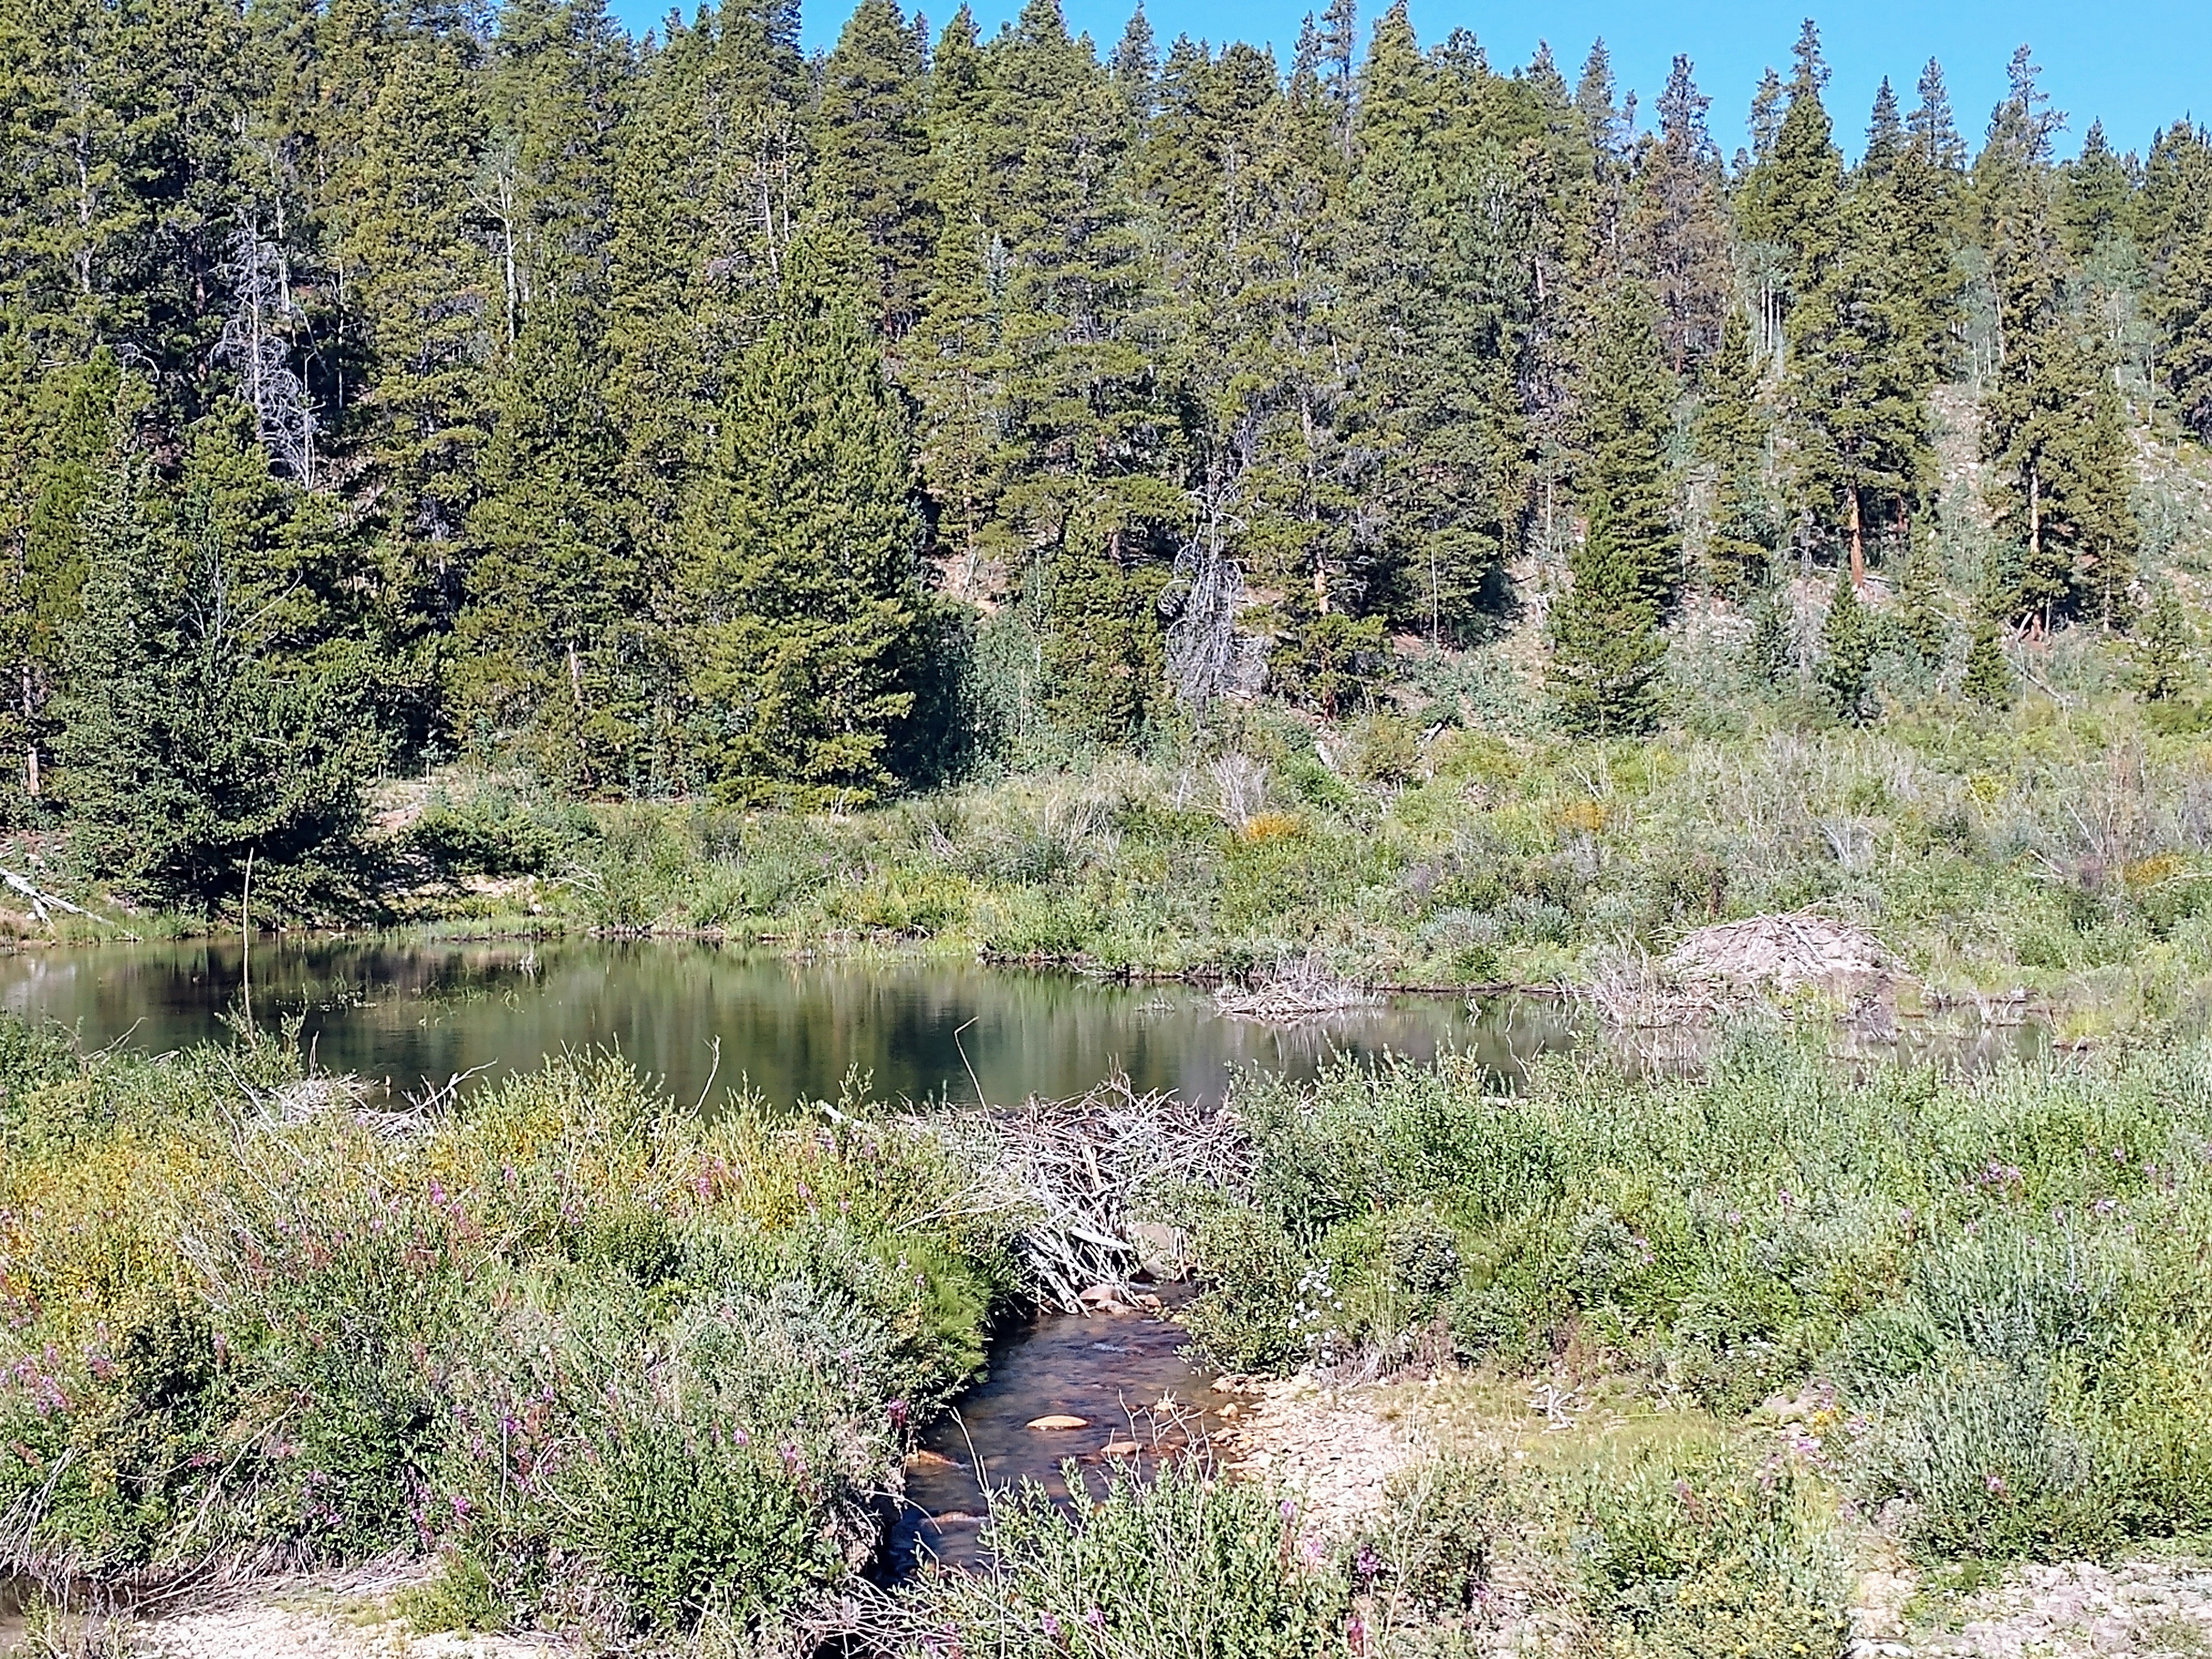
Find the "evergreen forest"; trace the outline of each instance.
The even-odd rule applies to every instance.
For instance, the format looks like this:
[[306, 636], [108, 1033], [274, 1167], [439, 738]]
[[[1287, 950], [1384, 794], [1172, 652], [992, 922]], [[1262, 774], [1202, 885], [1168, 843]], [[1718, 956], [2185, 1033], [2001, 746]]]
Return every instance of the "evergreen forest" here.
[[[1824, 720], [1866, 722], [1911, 672], [1962, 708], [2007, 703], [2051, 640], [2150, 629], [2180, 690], [2187, 617], [2147, 563], [2142, 454], [2212, 439], [2212, 139], [2185, 120], [2124, 155], [2094, 123], [2073, 139], [2021, 48], [2004, 99], [1969, 140], [1932, 61], [1857, 110], [1832, 109], [1815, 25], [1754, 88], [1702, 89], [1682, 58], [1648, 112], [1619, 89], [1601, 43], [1571, 76], [1548, 53], [1503, 67], [1466, 31], [1424, 45], [1401, 5], [1366, 21], [1345, 0], [1307, 21], [1292, 56], [1154, 35], [1140, 7], [1110, 50], [1070, 33], [1054, 0], [986, 36], [963, 6], [940, 27], [864, 0], [826, 54], [800, 51], [795, 4], [731, 0], [635, 42], [596, 0], [249, 0], [12, 1], [0, 18], [0, 650], [7, 659], [0, 816], [119, 895], [179, 910], [232, 903], [253, 860], [277, 912], [342, 920], [381, 902], [360, 848], [379, 785], [470, 762], [577, 802], [690, 801], [841, 814], [939, 785], [1205, 732], [1272, 708], [1329, 723], [1390, 712], [1481, 723], [1437, 678], [1513, 638], [1549, 732], [1609, 740], [1680, 720], [1669, 653], [1717, 617]], [[1968, 483], [1944, 493], [1947, 430]], [[1721, 144], [1748, 94], [1747, 147]]]

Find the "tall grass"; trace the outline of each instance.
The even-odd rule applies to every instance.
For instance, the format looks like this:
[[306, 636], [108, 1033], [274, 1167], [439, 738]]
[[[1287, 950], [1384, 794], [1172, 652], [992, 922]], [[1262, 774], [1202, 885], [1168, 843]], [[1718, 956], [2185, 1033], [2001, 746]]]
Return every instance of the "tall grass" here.
[[[1540, 982], [1585, 975], [1596, 954], [1630, 943], [1658, 954], [1705, 922], [1820, 902], [1872, 925], [1937, 1001], [2023, 990], [2075, 1006], [2087, 1030], [2158, 1025], [2201, 1000], [2212, 977], [2212, 777], [2199, 741], [2103, 682], [1980, 721], [1906, 700], [1870, 730], [1804, 722], [1752, 700], [1744, 729], [1595, 746], [1379, 714], [1332, 729], [1259, 713], [1172, 756], [1093, 755], [1063, 770], [980, 782], [845, 818], [738, 813], [699, 806], [603, 806], [587, 820], [501, 792], [439, 797], [410, 836], [424, 857], [441, 848], [471, 868], [541, 869], [530, 896], [544, 920], [617, 933], [702, 930], [811, 945], [877, 945], [1231, 975], [1315, 948], [1354, 978], [1405, 983]], [[2081, 678], [2057, 654], [2048, 673]]]
[[876, 1496], [894, 1488], [907, 1432], [981, 1363], [983, 1330], [1015, 1279], [999, 1223], [964, 1219], [948, 1156], [847, 1115], [836, 1127], [738, 1115], [706, 1124], [652, 1092], [617, 1059], [563, 1056], [428, 1122], [367, 1117], [281, 1043], [258, 1038], [159, 1060], [88, 1057], [0, 1022], [0, 1573], [148, 1587], [223, 1565], [296, 1565], [409, 1551], [448, 1559], [445, 1613], [485, 1624], [545, 1622], [618, 1636], [686, 1626], [708, 1613], [750, 1622], [849, 1577], [877, 1546]]
[[2130, 1536], [2199, 1530], [2212, 1518], [2205, 1446], [2212, 1442], [2212, 1290], [2200, 1244], [2212, 1224], [2212, 1071], [2201, 1048], [2154, 1047], [2075, 1064], [2011, 1066], [1977, 1078], [1899, 1066], [1853, 1079], [1803, 1046], [1771, 1035], [1741, 1037], [1704, 1079], [1634, 1078], [1555, 1060], [1517, 1096], [1486, 1095], [1473, 1066], [1346, 1071], [1311, 1089], [1255, 1083], [1239, 1105], [1257, 1151], [1251, 1192], [1188, 1207], [1206, 1280], [1192, 1318], [1200, 1341], [1227, 1361], [1279, 1365], [1449, 1345], [1468, 1359], [1519, 1370], [1602, 1365], [1732, 1419], [1777, 1400], [1807, 1400], [1805, 1450], [1926, 1554], [2082, 1554]]

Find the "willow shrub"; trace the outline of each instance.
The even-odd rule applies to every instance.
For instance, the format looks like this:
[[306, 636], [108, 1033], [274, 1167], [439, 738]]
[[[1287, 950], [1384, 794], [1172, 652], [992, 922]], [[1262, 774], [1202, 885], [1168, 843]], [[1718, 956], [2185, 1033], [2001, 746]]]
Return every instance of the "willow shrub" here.
[[331, 1562], [397, 1548], [445, 1553], [452, 1606], [473, 1623], [577, 1623], [608, 1632], [684, 1626], [707, 1610], [750, 1620], [848, 1576], [875, 1547], [872, 1498], [891, 1478], [904, 1433], [980, 1364], [983, 1330], [1014, 1275], [996, 1225], [967, 1219], [943, 1152], [852, 1121], [836, 1129], [739, 1113], [709, 1124], [672, 1105], [617, 1059], [568, 1055], [484, 1091], [447, 1116], [385, 1135], [301, 1072], [295, 1051], [255, 1038], [163, 1059], [61, 1056], [0, 1024], [7, 1135], [0, 1197], [0, 1571], [161, 1580], [215, 1559]]
[[1874, 1508], [1902, 1498], [1905, 1530], [1925, 1553], [2081, 1553], [2129, 1535], [2201, 1528], [2212, 1425], [2212, 1285], [2197, 1243], [2212, 1224], [2212, 1054], [2191, 1045], [2133, 1049], [2089, 1060], [2010, 1066], [1972, 1078], [1902, 1064], [1851, 1077], [1815, 1049], [1771, 1032], [1739, 1037], [1700, 1079], [1634, 1078], [1609, 1066], [1549, 1061], [1517, 1095], [1493, 1094], [1472, 1063], [1342, 1070], [1312, 1088], [1255, 1082], [1238, 1106], [1258, 1146], [1248, 1205], [1209, 1210], [1195, 1231], [1205, 1282], [1191, 1318], [1201, 1343], [1226, 1359], [1281, 1365], [1360, 1348], [1449, 1340], [1462, 1355], [1513, 1369], [1540, 1369], [1566, 1348], [1601, 1354], [1728, 1417], [1783, 1396], [1830, 1398], [1819, 1448]]

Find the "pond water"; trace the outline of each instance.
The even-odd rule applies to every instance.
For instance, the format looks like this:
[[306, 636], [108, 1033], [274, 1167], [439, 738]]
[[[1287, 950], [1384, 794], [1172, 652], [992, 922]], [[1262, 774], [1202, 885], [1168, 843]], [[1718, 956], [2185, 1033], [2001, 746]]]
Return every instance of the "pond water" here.
[[[750, 1086], [774, 1105], [837, 1097], [848, 1076], [880, 1099], [1007, 1102], [1074, 1095], [1119, 1073], [1140, 1090], [1172, 1090], [1194, 1101], [1216, 1100], [1238, 1067], [1307, 1079], [1339, 1054], [1370, 1058], [1387, 1052], [1427, 1061], [1445, 1048], [1470, 1048], [1501, 1074], [1512, 1074], [1534, 1054], [1572, 1044], [1575, 1024], [1552, 1002], [1504, 999], [1472, 1015], [1462, 999], [1408, 996], [1291, 1030], [1219, 1017], [1205, 991], [1182, 985], [1127, 984], [955, 963], [811, 964], [696, 943], [477, 943], [326, 939], [257, 944], [252, 954], [252, 1012], [262, 1024], [299, 1015], [319, 1064], [413, 1093], [476, 1069], [532, 1068], [547, 1054], [612, 1045], [681, 1099], [720, 1098], [731, 1085]], [[224, 1034], [223, 1018], [243, 1003], [246, 965], [237, 940], [21, 951], [0, 957], [0, 1009], [72, 1027], [88, 1046], [121, 1042], [155, 1053]]]

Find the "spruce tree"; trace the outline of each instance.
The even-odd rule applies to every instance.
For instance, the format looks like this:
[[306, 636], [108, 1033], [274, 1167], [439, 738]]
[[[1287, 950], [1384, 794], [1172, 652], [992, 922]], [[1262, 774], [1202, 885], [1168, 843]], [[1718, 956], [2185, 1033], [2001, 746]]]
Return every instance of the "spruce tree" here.
[[472, 558], [465, 605], [455, 623], [447, 719], [458, 744], [492, 758], [515, 749], [545, 777], [586, 791], [623, 781], [635, 765], [647, 693], [635, 665], [652, 647], [642, 629], [647, 602], [613, 484], [621, 460], [620, 435], [606, 409], [580, 305], [557, 289], [533, 304], [510, 367], [495, 392], [496, 422], [483, 458], [481, 499], [469, 520]]
[[690, 733], [702, 781], [724, 799], [781, 801], [811, 808], [866, 805], [899, 781], [901, 728], [915, 705], [930, 632], [915, 558], [920, 529], [908, 430], [869, 331], [850, 299], [825, 299], [802, 268], [787, 279], [777, 316], [736, 368], [712, 443], [696, 467], [684, 514], [676, 628], [690, 699]]
[[1840, 719], [1855, 724], [1870, 714], [1870, 677], [1876, 641], [1874, 619], [1859, 597], [1848, 567], [1840, 568], [1821, 629], [1818, 678], [1829, 705]]
[[2177, 122], [2155, 140], [2146, 167], [2141, 210], [2150, 278], [2144, 307], [2157, 331], [2152, 358], [2157, 375], [2186, 428], [2203, 441], [2212, 442], [2212, 139], [2203, 129]]
[[938, 229], [928, 185], [929, 158], [922, 44], [893, 0], [863, 0], [849, 16], [837, 45], [825, 61], [812, 123], [814, 197], [819, 208], [832, 222], [849, 227], [863, 244], [879, 327], [893, 339], [907, 331], [918, 317]]
[[1792, 690], [1799, 682], [1800, 663], [1787, 581], [1770, 579], [1761, 590], [1753, 611], [1753, 629], [1747, 647], [1749, 669], [1757, 681], [1776, 690]]
[[1656, 717], [1653, 685], [1667, 650], [1658, 624], [1679, 599], [1682, 580], [1680, 539], [1674, 524], [1665, 456], [1671, 425], [1649, 292], [1641, 283], [1623, 281], [1609, 295], [1591, 383], [1591, 471], [1582, 492], [1588, 519], [1584, 539], [1570, 558], [1571, 588], [1553, 605], [1549, 684], [1565, 723], [1577, 731], [1603, 736], [1646, 730]]
[[1717, 592], [1739, 598], [1756, 590], [1767, 580], [1769, 561], [1781, 535], [1769, 485], [1769, 432], [1756, 371], [1751, 358], [1749, 321], [1739, 310], [1729, 313], [1718, 349], [1705, 365], [1698, 431], [1699, 458], [1713, 476], [1713, 506], [1705, 546], [1706, 580]]
[[359, 914], [364, 901], [353, 870], [363, 786], [381, 757], [357, 675], [279, 664], [255, 641], [216, 503], [204, 489], [190, 489], [172, 515], [159, 509], [143, 461], [133, 457], [106, 477], [87, 517], [88, 571], [82, 608], [65, 634], [67, 673], [58, 701], [60, 783], [71, 815], [75, 845], [88, 867], [138, 899], [179, 907], [235, 901], [251, 855], [257, 892], [279, 913], [330, 920]]
[[1791, 315], [1789, 387], [1798, 482], [1805, 502], [1844, 548], [1854, 584], [1863, 584], [1868, 544], [1887, 526], [1899, 543], [1910, 538], [1910, 516], [1929, 491], [1933, 473], [1933, 443], [1925, 403], [1927, 363], [1914, 313], [1918, 297], [1911, 281], [1911, 242], [1924, 228], [1916, 225], [1899, 190], [1906, 135], [1886, 81], [1876, 99], [1864, 155], [1841, 205], [1845, 235], [1832, 258], [1812, 270]]
[[2044, 187], [2032, 179], [2009, 201], [1998, 222], [1995, 259], [2002, 351], [1984, 406], [1981, 446], [2000, 531], [2017, 550], [2017, 576], [2002, 602], [2007, 616], [2046, 628], [2069, 617], [2087, 617], [2112, 627], [2126, 626], [2140, 532], [2128, 494], [2131, 465], [2107, 341], [2093, 320], [2079, 315], [2063, 280], [2064, 265]]
[[1976, 622], [1965, 665], [1961, 692], [1971, 702], [1996, 710], [2009, 707], [2015, 694], [2014, 678], [2002, 647], [1997, 624], [1984, 617]]
[[1898, 584], [1898, 634], [1904, 646], [1924, 666], [1939, 666], [1946, 658], [1950, 627], [1943, 605], [1940, 555], [1932, 538], [1924, 533], [1915, 537], [1907, 547]]
[[2194, 640], [2179, 594], [2170, 581], [2162, 581], [2155, 587], [2135, 647], [2136, 688], [2146, 702], [2163, 702], [2180, 696], [2190, 679]]
[[1581, 495], [1593, 527], [1603, 514], [1617, 556], [1632, 562], [1639, 589], [1657, 619], [1669, 618], [1680, 603], [1685, 579], [1674, 488], [1667, 461], [1673, 430], [1671, 378], [1660, 360], [1653, 303], [1644, 285], [1626, 279], [1615, 284], [1603, 301], [1586, 386], [1590, 470]]
[[1661, 127], [1657, 143], [1647, 147], [1638, 176], [1640, 197], [1637, 228], [1660, 308], [1662, 351], [1674, 374], [1693, 376], [1707, 359], [1720, 350], [1734, 288], [1729, 228], [1723, 194], [1720, 156], [1705, 123], [1711, 100], [1698, 91], [1688, 58], [1677, 56], [1656, 108]]

